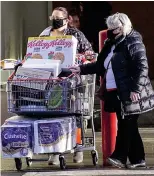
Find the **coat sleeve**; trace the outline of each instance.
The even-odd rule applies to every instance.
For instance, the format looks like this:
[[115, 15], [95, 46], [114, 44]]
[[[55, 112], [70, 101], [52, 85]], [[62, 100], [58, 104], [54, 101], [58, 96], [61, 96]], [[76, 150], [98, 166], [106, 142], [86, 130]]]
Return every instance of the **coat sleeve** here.
[[131, 91], [140, 93], [142, 91], [144, 84], [145, 86], [145, 81], [148, 75], [148, 63], [146, 54], [146, 50], [144, 45], [142, 41], [142, 40], [141, 36], [140, 38], [132, 38], [128, 45], [128, 50], [131, 60], [132, 72], [131, 76], [132, 78], [132, 82]]
[[99, 54], [96, 62], [83, 65], [80, 66], [81, 72], [82, 75], [93, 74], [97, 74], [99, 76], [103, 76], [105, 72], [104, 63], [105, 58], [103, 58], [103, 48], [102, 50]]

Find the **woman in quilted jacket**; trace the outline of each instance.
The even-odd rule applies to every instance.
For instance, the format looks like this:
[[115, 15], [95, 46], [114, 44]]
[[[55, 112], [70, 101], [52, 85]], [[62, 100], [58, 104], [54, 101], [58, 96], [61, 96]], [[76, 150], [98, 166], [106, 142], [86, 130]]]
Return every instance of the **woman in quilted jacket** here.
[[[142, 167], [146, 167], [144, 148], [143, 144], [138, 128], [138, 124], [137, 122], [140, 114], [144, 113], [153, 109], [154, 107], [154, 92], [148, 76], [148, 70], [149, 70], [145, 47], [142, 40], [140, 33], [133, 29], [131, 22], [127, 15], [122, 13], [117, 13], [108, 17], [106, 21], [108, 27], [107, 34], [107, 39], [105, 43], [104, 47], [100, 53], [96, 62], [85, 65], [79, 67], [75, 67], [69, 68], [74, 72], [79, 72], [84, 75], [89, 74], [95, 74], [105, 77], [105, 83], [106, 89], [104, 96], [104, 107], [105, 111], [110, 112], [116, 112], [117, 117], [118, 121], [118, 128], [116, 140], [115, 149], [111, 156], [108, 158], [108, 162], [112, 165], [120, 168], [125, 167], [131, 168]], [[128, 158], [131, 164], [127, 164], [127, 158]]]

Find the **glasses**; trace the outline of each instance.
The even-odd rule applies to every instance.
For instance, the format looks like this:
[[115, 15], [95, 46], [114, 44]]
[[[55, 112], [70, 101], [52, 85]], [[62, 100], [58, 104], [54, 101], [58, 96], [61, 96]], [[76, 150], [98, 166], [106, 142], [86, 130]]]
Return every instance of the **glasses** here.
[[52, 20], [54, 19], [59, 20], [64, 20], [68, 18], [54, 16], [49, 16], [49, 19]]

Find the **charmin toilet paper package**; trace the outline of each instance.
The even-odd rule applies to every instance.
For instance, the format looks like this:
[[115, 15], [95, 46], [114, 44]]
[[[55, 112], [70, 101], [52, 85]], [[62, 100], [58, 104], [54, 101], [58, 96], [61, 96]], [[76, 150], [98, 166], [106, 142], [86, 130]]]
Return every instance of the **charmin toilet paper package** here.
[[62, 119], [58, 118], [60, 119], [35, 121], [34, 125], [35, 143], [34, 149], [34, 153], [49, 153], [60, 152], [60, 153], [73, 149], [72, 131], [72, 122], [71, 118], [64, 118]]
[[64, 36], [59, 36], [41, 37], [29, 37], [28, 40], [26, 56], [27, 59], [43, 59], [56, 60], [60, 60], [61, 62], [61, 67], [64, 68], [69, 67], [76, 64], [76, 57], [77, 39], [73, 36], [68, 35]]
[[14, 124], [10, 125], [9, 124], [7, 125], [3, 125], [1, 128], [1, 138], [2, 152], [2, 156], [5, 158], [17, 158], [28, 157], [32, 157], [33, 153], [32, 148], [31, 136], [32, 130], [31, 125], [26, 124], [24, 125], [18, 125]]

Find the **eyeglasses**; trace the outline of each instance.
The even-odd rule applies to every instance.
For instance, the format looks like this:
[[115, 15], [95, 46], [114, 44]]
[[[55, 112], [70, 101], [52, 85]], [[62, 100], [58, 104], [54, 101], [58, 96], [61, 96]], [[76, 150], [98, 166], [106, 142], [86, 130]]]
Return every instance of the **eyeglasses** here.
[[49, 16], [49, 19], [52, 20], [54, 19], [59, 20], [64, 20], [68, 18], [66, 18], [54, 16]]

